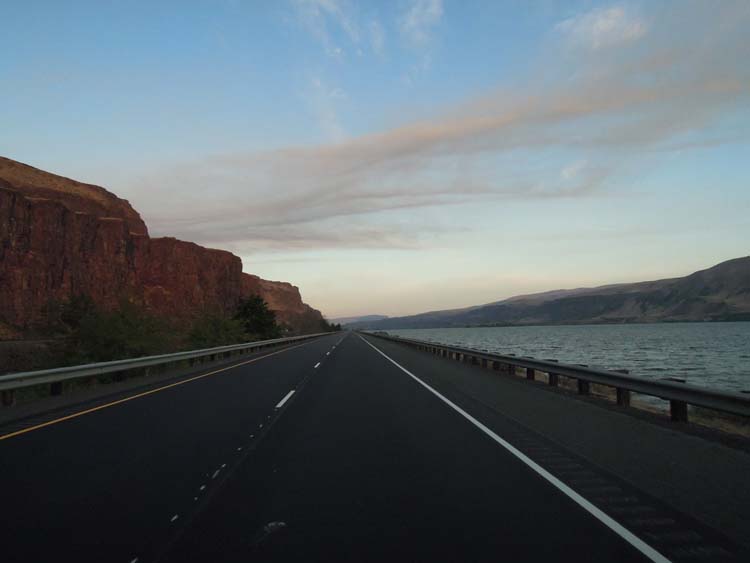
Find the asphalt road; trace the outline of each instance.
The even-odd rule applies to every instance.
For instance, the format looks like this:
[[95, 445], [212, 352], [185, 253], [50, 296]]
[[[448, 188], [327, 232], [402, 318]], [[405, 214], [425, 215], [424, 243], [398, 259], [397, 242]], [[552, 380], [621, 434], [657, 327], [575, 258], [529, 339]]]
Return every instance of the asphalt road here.
[[[336, 334], [255, 358], [242, 365], [4, 439], [0, 427], [0, 481], [2, 485], [0, 546], [2, 561], [186, 562], [273, 561], [665, 561], [663, 549], [633, 527], [620, 526], [621, 518], [585, 500], [591, 497], [557, 479], [554, 472], [514, 448], [515, 433], [495, 422], [485, 426], [483, 414], [454, 402], [429, 386], [412, 365], [412, 374], [381, 351], [377, 338], [370, 344], [356, 334]], [[707, 560], [731, 559], [731, 552], [719, 546]], [[540, 447], [551, 468], [558, 462]], [[625, 503], [634, 497], [626, 491], [620, 495]]]

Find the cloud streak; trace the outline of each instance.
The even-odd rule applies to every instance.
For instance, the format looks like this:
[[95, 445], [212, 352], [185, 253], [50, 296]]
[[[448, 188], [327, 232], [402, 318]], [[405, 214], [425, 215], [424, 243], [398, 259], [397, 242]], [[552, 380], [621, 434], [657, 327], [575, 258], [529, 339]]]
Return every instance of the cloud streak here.
[[[392, 219], [407, 209], [418, 218], [418, 210], [473, 204], [492, 205], [502, 201], [591, 197], [604, 192], [622, 167], [636, 166], [641, 155], [661, 153], [672, 144], [689, 143], [691, 134], [708, 127], [727, 114], [749, 106], [750, 50], [744, 37], [750, 18], [744, 3], [726, 4], [719, 15], [703, 3], [685, 4], [679, 30], [667, 14], [650, 22], [648, 34], [628, 12], [591, 12], [561, 22], [555, 30], [586, 37], [589, 54], [559, 54], [556, 45], [540, 63], [539, 76], [553, 75], [552, 81], [540, 77], [514, 89], [499, 89], [442, 111], [439, 115], [383, 131], [318, 146], [293, 146], [262, 152], [210, 156], [200, 161], [154, 172], [141, 181], [144, 191], [158, 185], [164, 201], [149, 196], [150, 220], [157, 230], [217, 245], [228, 244], [236, 250], [359, 247], [411, 248], [409, 241], [419, 239], [420, 227], [401, 227]], [[550, 167], [543, 164], [560, 151], [566, 155], [562, 165]]]
[[614, 6], [610, 7], [600, 8], [567, 19], [557, 24], [556, 29], [575, 44], [584, 46], [595, 50], [620, 44], [635, 41], [641, 38], [647, 32], [647, 24], [624, 6]]
[[423, 46], [430, 42], [434, 28], [439, 24], [443, 16], [443, 9], [442, 0], [411, 0], [409, 6], [399, 19], [399, 27], [402, 37], [409, 43], [415, 46]]

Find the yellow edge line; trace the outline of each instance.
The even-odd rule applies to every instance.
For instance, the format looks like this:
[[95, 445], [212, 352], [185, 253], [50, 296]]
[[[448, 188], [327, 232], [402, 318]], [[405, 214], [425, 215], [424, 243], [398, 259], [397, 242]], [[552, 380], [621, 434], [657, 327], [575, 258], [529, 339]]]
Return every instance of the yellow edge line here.
[[307, 341], [306, 343], [300, 344], [274, 352], [236, 364], [193, 377], [154, 389], [85, 410], [20, 430], [9, 433], [4, 435], [0, 435], [0, 441], [4, 440], [52, 425], [88, 414], [136, 399], [213, 375], [248, 364], [309, 344]]

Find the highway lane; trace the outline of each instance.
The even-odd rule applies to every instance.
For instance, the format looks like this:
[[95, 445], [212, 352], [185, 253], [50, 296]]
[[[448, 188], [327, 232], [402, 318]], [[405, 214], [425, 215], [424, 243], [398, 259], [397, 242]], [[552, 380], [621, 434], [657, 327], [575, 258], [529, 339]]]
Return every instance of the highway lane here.
[[[297, 394], [274, 426], [181, 536], [160, 561], [491, 561], [648, 561], [643, 553], [535, 471], [464, 416], [355, 335], [348, 337]], [[641, 548], [651, 555], [650, 560], [662, 560], [644, 544]]]
[[[283, 408], [274, 408], [313, 372], [342, 335], [331, 335], [279, 351], [269, 351], [243, 365], [174, 386], [54, 424], [7, 437], [0, 427], [0, 476], [3, 520], [0, 544], [2, 561], [142, 561], [154, 556], [208, 499], [234, 467], [239, 465]], [[217, 369], [208, 367], [204, 371], [209, 374]]]

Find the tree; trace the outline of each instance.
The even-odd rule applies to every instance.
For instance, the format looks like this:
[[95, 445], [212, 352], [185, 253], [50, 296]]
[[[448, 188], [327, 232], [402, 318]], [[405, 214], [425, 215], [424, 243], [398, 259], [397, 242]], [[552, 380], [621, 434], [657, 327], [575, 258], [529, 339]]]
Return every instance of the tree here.
[[196, 349], [207, 348], [244, 342], [249, 340], [242, 322], [236, 319], [213, 313], [206, 313], [195, 320], [188, 335], [188, 341], [190, 349]]
[[280, 329], [276, 322], [276, 317], [274, 312], [269, 309], [267, 304], [259, 295], [253, 295], [239, 301], [233, 318], [241, 323], [248, 336], [253, 336], [263, 339], [277, 338], [280, 334]]
[[101, 362], [162, 353], [174, 348], [173, 333], [164, 322], [147, 313], [134, 304], [126, 301], [121, 302], [118, 309], [111, 311], [99, 310], [85, 299], [69, 304], [69, 315], [65, 317], [65, 322], [73, 329], [67, 356], [69, 363]]

